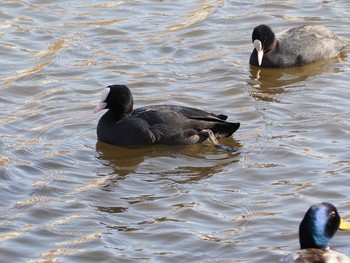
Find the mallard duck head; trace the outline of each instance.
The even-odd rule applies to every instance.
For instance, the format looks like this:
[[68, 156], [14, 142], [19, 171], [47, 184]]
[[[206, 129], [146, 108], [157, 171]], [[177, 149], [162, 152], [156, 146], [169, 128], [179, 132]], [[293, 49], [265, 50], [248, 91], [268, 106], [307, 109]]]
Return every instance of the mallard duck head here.
[[310, 207], [306, 213], [300, 225], [299, 230], [299, 237], [301, 249], [314, 248], [318, 248], [325, 249], [329, 247], [329, 243], [332, 238], [338, 229], [350, 230], [350, 223], [346, 222], [341, 219], [335, 206], [330, 203], [325, 202], [323, 203], [317, 204]]

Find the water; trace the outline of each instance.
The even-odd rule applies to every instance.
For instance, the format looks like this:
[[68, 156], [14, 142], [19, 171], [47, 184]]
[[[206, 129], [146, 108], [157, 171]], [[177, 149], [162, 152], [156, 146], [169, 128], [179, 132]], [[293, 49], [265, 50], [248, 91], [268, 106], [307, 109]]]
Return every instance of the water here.
[[[349, 38], [350, 4], [346, 1], [208, 1], [31, 1], [8, 1], [1, 2], [0, 49], [0, 100], [1, 104], [0, 125], [1, 146], [0, 161], [1, 192], [0, 249], [2, 262], [275, 262], [299, 246], [297, 232], [300, 220], [311, 204], [326, 201], [334, 203], [345, 218], [350, 216], [349, 188], [347, 183], [350, 167], [348, 138], [350, 127], [349, 100], [350, 65], [347, 50], [338, 58], [296, 68], [277, 70], [252, 68], [247, 64], [252, 50], [251, 33], [256, 24], [267, 23], [277, 32], [305, 23], [330, 26], [335, 32]], [[148, 147], [126, 149], [97, 143], [95, 128], [100, 115], [91, 113], [103, 87], [110, 84], [128, 84], [134, 94], [136, 107], [152, 104], [169, 103], [195, 107], [229, 115], [229, 120], [241, 122], [241, 127], [233, 136], [219, 142], [239, 151], [228, 152], [209, 145]], [[350, 254], [349, 233], [339, 231], [331, 246], [344, 253]]]

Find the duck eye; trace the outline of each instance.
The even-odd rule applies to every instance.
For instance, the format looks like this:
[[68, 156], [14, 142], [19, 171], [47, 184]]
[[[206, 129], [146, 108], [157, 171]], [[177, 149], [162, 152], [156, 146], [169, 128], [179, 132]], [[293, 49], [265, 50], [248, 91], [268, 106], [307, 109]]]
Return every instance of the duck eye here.
[[336, 214], [335, 211], [331, 211], [333, 212], [330, 212], [330, 217], [335, 217]]

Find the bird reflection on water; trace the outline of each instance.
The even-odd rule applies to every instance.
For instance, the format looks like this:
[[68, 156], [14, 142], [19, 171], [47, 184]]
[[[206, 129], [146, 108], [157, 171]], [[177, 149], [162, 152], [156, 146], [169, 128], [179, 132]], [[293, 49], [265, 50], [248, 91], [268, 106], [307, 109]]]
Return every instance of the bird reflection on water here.
[[[179, 182], [184, 182], [200, 180], [206, 178], [223, 170], [226, 166], [238, 161], [239, 152], [229, 151], [218, 149], [209, 144], [204, 144], [185, 146], [157, 146], [135, 147], [122, 147], [114, 146], [99, 142], [95, 145], [98, 153], [98, 158], [108, 166], [113, 168], [116, 175], [121, 177], [136, 173], [139, 174], [156, 174], [170, 176], [171, 180]], [[225, 146], [230, 149], [238, 149], [243, 146], [232, 138], [226, 138], [221, 140]]]
[[343, 70], [337, 66], [336, 62], [345, 58], [345, 54], [341, 54], [341, 56], [337, 58], [329, 59], [330, 60], [316, 62], [305, 66], [278, 69], [270, 68], [261, 68], [253, 66], [250, 66], [250, 78], [247, 82], [251, 88], [249, 92], [252, 97], [256, 100], [269, 101], [273, 101], [278, 102], [274, 95], [290, 92], [289, 87], [297, 87], [301, 85], [305, 85], [304, 81], [316, 76], [327, 73], [338, 73]]

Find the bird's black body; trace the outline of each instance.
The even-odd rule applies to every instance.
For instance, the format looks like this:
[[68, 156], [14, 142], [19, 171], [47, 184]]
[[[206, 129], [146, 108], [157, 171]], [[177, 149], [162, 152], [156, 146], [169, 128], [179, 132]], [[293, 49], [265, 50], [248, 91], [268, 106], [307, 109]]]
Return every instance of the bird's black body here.
[[[333, 58], [340, 54], [338, 53], [350, 44], [349, 43], [348, 39], [337, 35], [328, 28], [324, 26], [316, 25], [307, 25], [299, 26], [283, 32], [275, 34], [269, 26], [265, 25], [260, 25], [255, 27], [252, 34], [252, 43], [259, 42], [260, 51], [255, 48], [251, 54], [249, 62], [251, 65], [272, 68], [281, 68], [298, 66], [321, 60]], [[259, 64], [258, 53], [262, 52], [261, 56], [262, 56], [261, 64]]]
[[97, 128], [97, 136], [100, 141], [110, 144], [123, 146], [142, 145], [154, 145], [158, 144], [173, 145], [182, 145], [200, 143], [204, 141], [208, 138], [208, 133], [204, 130], [211, 130], [216, 138], [227, 137], [231, 135], [239, 128], [240, 124], [236, 123], [226, 122], [227, 116], [223, 115], [218, 115], [197, 109], [193, 108], [171, 105], [155, 105], [138, 108], [133, 111], [133, 99], [130, 91], [126, 86], [120, 85], [107, 86], [110, 90], [107, 97], [103, 102], [108, 110], [100, 119]]

